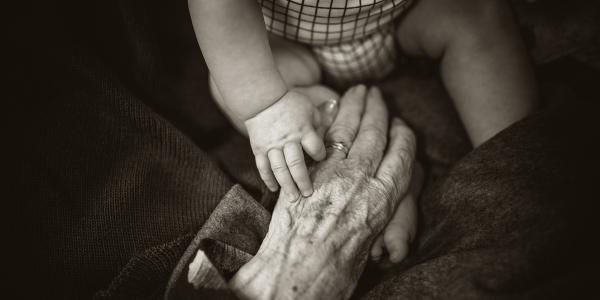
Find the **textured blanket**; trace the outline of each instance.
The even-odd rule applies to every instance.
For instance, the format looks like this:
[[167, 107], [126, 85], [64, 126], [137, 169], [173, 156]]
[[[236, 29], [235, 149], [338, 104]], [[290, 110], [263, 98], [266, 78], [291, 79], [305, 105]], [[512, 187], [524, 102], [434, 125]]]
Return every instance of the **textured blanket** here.
[[[207, 73], [192, 31], [185, 2], [131, 1], [116, 1], [47, 3], [29, 17], [20, 39], [12, 43], [18, 50], [16, 69], [9, 69], [19, 82], [14, 85], [16, 104], [11, 114], [19, 125], [15, 140], [18, 218], [9, 228], [15, 228], [18, 257], [13, 277], [22, 297], [124, 299], [142, 299], [185, 296], [179, 292], [192, 256], [202, 249], [209, 271], [197, 290], [200, 296], [231, 296], [224, 283], [256, 251], [266, 230], [275, 195], [266, 192], [254, 168], [248, 142], [234, 131], [206, 93]], [[545, 110], [511, 127], [473, 151], [451, 105], [428, 63], [410, 63], [381, 84], [391, 110], [405, 119], [417, 131], [421, 159], [429, 175], [420, 204], [420, 232], [408, 258], [398, 266], [369, 264], [353, 297], [369, 299], [392, 298], [479, 298], [564, 297], [593, 289], [597, 250], [592, 240], [597, 236], [595, 183], [598, 166], [598, 118], [600, 94], [597, 90], [597, 27], [598, 6], [579, 1], [564, 9], [557, 1], [514, 2], [533, 46], [532, 53], [537, 60]], [[555, 13], [561, 9], [572, 18], [556, 19]]]

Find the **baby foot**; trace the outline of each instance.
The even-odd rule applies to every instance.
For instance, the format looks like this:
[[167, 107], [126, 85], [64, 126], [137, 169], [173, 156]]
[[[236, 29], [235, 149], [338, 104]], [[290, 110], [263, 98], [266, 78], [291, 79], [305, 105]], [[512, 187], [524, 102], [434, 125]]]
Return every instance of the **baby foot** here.
[[371, 249], [371, 258], [375, 261], [379, 261], [385, 250], [389, 254], [389, 260], [393, 263], [399, 263], [408, 255], [410, 243], [412, 242], [416, 234], [417, 228], [417, 202], [423, 182], [423, 171], [419, 163], [416, 163], [411, 184], [407, 193], [401, 201], [392, 218], [383, 231], [376, 239]]

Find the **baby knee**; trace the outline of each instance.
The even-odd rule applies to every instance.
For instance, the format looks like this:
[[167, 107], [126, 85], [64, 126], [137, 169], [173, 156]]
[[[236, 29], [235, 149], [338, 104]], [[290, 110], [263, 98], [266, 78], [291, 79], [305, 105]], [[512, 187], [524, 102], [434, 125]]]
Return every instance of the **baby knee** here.
[[[480, 43], [485, 44], [485, 40], [493, 39], [496, 33], [501, 31], [512, 22], [510, 8], [506, 0], [423, 0], [416, 3], [416, 7], [406, 17], [409, 24], [400, 23], [398, 30], [398, 40], [406, 39], [402, 34], [407, 34], [407, 30], [402, 30], [402, 26], [408, 25], [410, 33], [414, 36], [413, 40], [414, 48], [433, 58], [439, 58], [449, 46], [459, 43]], [[419, 18], [419, 20], [411, 20], [410, 17]], [[416, 16], [411, 16], [414, 12]]]
[[464, 39], [472, 39], [493, 38], [495, 33], [501, 30], [512, 22], [511, 17], [510, 9], [507, 1], [503, 0], [461, 0], [456, 2], [458, 7], [449, 12], [447, 17], [456, 29], [448, 34], [450, 38], [455, 40]]
[[279, 71], [284, 80], [288, 85], [293, 87], [300, 86], [304, 86], [316, 84], [321, 81], [321, 70], [314, 56], [309, 49], [301, 45], [285, 40], [282, 38], [271, 35], [270, 38], [271, 47], [273, 51], [273, 55]]

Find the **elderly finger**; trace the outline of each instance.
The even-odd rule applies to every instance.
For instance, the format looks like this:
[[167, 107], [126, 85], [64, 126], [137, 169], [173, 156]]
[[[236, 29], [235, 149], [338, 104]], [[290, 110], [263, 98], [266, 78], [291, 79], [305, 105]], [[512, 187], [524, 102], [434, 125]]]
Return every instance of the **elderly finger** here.
[[382, 96], [378, 88], [372, 87], [367, 95], [367, 100], [365, 110], [357, 136], [350, 150], [348, 158], [356, 158], [367, 163], [367, 172], [372, 176], [380, 162], [387, 144], [388, 118], [388, 113], [382, 98]]
[[353, 142], [359, 127], [364, 108], [366, 88], [363, 84], [349, 89], [343, 96], [340, 101], [337, 115], [325, 137], [326, 143], [331, 144], [331, 143], [340, 142], [346, 145], [351, 145]]
[[394, 200], [405, 194], [408, 188], [409, 180], [413, 174], [413, 170], [415, 163], [416, 139], [412, 131], [404, 122], [395, 117], [390, 128], [390, 140], [387, 151], [376, 173], [376, 177], [384, 182], [391, 182], [395, 183], [395, 189], [398, 194], [393, 196]]
[[261, 178], [269, 190], [273, 192], [277, 191], [278, 185], [272, 172], [270, 163], [266, 155], [260, 154], [255, 157], [256, 163], [257, 168], [259, 172]]
[[313, 191], [312, 185], [304, 159], [304, 154], [301, 146], [297, 143], [289, 143], [284, 146], [284, 154], [286, 162], [292, 177], [300, 191], [303, 196], [307, 197], [311, 195]]
[[271, 168], [274, 175], [281, 187], [284, 192], [290, 194], [292, 197], [292, 199], [298, 199], [299, 195], [297, 188], [288, 169], [282, 150], [278, 149], [271, 149], [268, 153], [268, 157], [270, 162]]

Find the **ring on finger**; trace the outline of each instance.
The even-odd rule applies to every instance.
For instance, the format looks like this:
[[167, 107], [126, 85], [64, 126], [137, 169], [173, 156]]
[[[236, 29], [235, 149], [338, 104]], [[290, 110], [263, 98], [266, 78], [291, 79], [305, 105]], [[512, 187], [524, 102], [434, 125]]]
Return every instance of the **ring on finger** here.
[[348, 155], [349, 151], [349, 147], [347, 146], [342, 142], [332, 142], [327, 145], [326, 148], [343, 152], [346, 158]]

